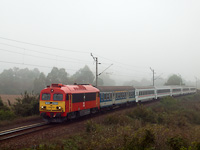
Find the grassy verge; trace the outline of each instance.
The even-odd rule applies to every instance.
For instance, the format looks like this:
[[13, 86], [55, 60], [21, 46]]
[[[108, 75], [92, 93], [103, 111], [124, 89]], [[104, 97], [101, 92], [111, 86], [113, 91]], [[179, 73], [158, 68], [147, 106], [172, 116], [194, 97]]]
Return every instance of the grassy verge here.
[[44, 144], [37, 145], [34, 149], [41, 150], [45, 149], [54, 150], [60, 149], [81, 150], [89, 149], [102, 150], [109, 150], [113, 149], [122, 150], [186, 150], [199, 150], [200, 148], [200, 94], [193, 95], [177, 98], [167, 97], [163, 99], [157, 104], [150, 107], [139, 105], [131, 110], [127, 111], [123, 114], [119, 115], [109, 115], [103, 120], [99, 123], [97, 123], [92, 120], [87, 121], [85, 125], [85, 132], [62, 139], [58, 140], [53, 143], [48, 143], [48, 141]]

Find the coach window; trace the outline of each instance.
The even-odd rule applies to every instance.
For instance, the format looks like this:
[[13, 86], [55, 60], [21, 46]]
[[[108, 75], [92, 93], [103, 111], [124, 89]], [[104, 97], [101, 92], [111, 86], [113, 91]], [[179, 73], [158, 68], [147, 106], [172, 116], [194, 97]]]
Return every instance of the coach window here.
[[53, 100], [59, 100], [59, 101], [63, 100], [63, 94], [54, 94], [53, 96]]
[[102, 92], [101, 95], [101, 100], [104, 100], [104, 96], [103, 98], [104, 94]]
[[104, 100], [106, 100], [106, 94], [104, 94]]
[[117, 96], [118, 99], [120, 99], [120, 93], [118, 93]]
[[42, 94], [42, 100], [50, 100], [51, 95], [49, 93], [46, 93]]
[[106, 94], [106, 99], [109, 100], [109, 95], [111, 94]]
[[110, 99], [112, 99], [112, 93], [110, 93]]

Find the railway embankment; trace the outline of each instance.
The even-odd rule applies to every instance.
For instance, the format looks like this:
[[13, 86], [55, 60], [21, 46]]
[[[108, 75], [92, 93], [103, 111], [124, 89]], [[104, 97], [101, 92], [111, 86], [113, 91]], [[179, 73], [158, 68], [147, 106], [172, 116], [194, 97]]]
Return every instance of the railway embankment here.
[[[142, 104], [135, 107], [129, 108], [98, 116], [88, 120], [88, 119], [70, 124], [66, 124], [56, 127], [51, 130], [46, 130], [43, 132], [28, 136], [25, 138], [17, 139], [6, 144], [4, 142], [4, 147], [1, 147], [1, 149], [11, 148], [24, 149], [75, 149], [148, 149], [157, 149], [161, 150], [172, 149], [187, 149], [198, 150], [200, 146], [200, 94], [177, 97], [167, 97], [162, 99], [158, 102], [145, 105]], [[20, 140], [21, 146], [15, 146]]]

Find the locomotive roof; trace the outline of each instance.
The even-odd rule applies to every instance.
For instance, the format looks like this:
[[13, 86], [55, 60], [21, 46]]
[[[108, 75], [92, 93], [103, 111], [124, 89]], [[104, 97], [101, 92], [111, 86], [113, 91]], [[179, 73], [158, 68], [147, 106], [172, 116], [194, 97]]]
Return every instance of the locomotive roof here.
[[81, 85], [77, 84], [75, 85], [71, 85], [55, 84], [50, 85], [52, 86], [47, 86], [47, 88], [43, 90], [56, 89], [61, 89], [67, 93], [69, 92], [72, 93], [87, 92], [99, 92], [99, 89], [98, 89], [91, 85]]
[[135, 90], [135, 88], [131, 86], [98, 86], [98, 88], [100, 91], [101, 92], [105, 92], [118, 91], [132, 90]]

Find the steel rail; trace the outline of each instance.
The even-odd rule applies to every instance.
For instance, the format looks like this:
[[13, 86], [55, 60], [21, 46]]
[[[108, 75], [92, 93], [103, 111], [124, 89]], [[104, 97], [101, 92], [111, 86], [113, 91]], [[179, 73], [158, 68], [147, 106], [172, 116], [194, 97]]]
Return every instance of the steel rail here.
[[[22, 131], [29, 130], [27, 129], [32, 129], [34, 128], [43, 126], [49, 124], [44, 122], [43, 123], [39, 123], [25, 126], [20, 127], [7, 130], [3, 131], [0, 131], [0, 141], [1, 141], [15, 137], [22, 135], [23, 135], [34, 132], [34, 131], [22, 133], [16, 134], [13, 133], [16, 133]], [[13, 134], [15, 135], [11, 135], [9, 134]], [[9, 135], [11, 136], [8, 136], [5, 135]], [[5, 137], [3, 136], [7, 136], [6, 137]], [[4, 138], [1, 138], [2, 137]]]

